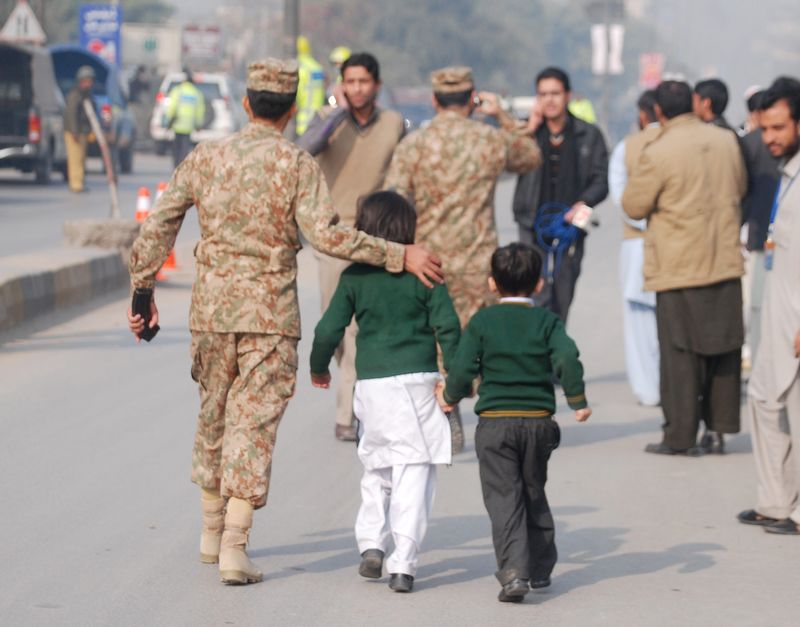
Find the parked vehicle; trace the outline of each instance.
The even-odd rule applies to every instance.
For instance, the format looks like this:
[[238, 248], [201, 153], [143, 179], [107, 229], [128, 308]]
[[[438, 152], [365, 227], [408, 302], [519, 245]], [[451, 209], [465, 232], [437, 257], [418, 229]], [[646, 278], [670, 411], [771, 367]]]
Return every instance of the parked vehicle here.
[[[237, 82], [225, 74], [194, 72], [193, 77], [196, 85], [206, 100], [206, 117], [201, 128], [192, 133], [192, 141], [196, 143], [203, 141], [223, 138], [240, 129], [245, 123], [244, 112], [240, 103], [243, 93]], [[169, 74], [164, 78], [157, 94], [150, 125], [150, 133], [156, 144], [156, 154], [165, 154], [174, 138], [174, 134], [168, 127], [167, 111], [170, 90], [185, 80], [185, 74], [181, 72]]]
[[[64, 44], [50, 47], [57, 81], [64, 98], [74, 86], [77, 70], [84, 65], [92, 66], [96, 74], [92, 95], [96, 111], [110, 148], [116, 169], [123, 173], [132, 173], [134, 148], [136, 137], [136, 126], [134, 117], [128, 106], [127, 95], [117, 69], [98, 56], [76, 45]], [[89, 145], [88, 156], [100, 156], [99, 147], [95, 141]]]
[[58, 88], [50, 56], [45, 48], [9, 43], [0, 43], [0, 167], [15, 168], [27, 173], [33, 172], [38, 183], [46, 183], [50, 181], [52, 169], [57, 169], [66, 172], [66, 155], [63, 133], [63, 117], [64, 101]]

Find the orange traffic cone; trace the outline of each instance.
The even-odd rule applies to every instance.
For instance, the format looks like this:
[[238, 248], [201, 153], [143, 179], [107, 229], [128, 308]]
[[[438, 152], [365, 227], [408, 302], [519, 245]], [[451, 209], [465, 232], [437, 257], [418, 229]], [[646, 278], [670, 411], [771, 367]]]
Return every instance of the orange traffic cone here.
[[[162, 267], [162, 270], [177, 270], [178, 266], [177, 265], [175, 251], [176, 250], [172, 249], [167, 259]], [[162, 181], [158, 183], [156, 190], [156, 203], [166, 190], [168, 183]]]
[[135, 220], [140, 223], [145, 221], [149, 214], [151, 207], [151, 202], [149, 189], [146, 187], [140, 187], [138, 191], [135, 216]]

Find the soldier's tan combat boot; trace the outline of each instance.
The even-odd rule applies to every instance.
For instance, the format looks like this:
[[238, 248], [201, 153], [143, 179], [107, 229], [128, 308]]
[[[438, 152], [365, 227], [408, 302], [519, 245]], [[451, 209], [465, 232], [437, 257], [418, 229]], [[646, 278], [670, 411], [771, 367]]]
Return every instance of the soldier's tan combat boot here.
[[253, 517], [253, 508], [249, 502], [232, 497], [228, 501], [219, 556], [219, 565], [221, 581], [229, 585], [241, 585], [263, 581], [263, 575], [250, 560], [245, 551]]
[[218, 490], [212, 490], [202, 489], [201, 501], [203, 520], [200, 543], [200, 559], [202, 563], [214, 564], [219, 561], [220, 545], [224, 527], [225, 500], [221, 497]]

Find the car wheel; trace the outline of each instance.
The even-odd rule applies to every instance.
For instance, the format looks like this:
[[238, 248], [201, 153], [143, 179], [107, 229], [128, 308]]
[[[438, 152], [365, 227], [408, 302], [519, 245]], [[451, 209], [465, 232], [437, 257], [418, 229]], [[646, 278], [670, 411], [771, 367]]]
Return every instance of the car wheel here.
[[35, 182], [41, 184], [47, 184], [50, 182], [53, 166], [52, 150], [48, 149], [45, 154], [36, 164], [34, 170]]
[[119, 164], [120, 172], [124, 174], [130, 174], [133, 169], [133, 150], [132, 146], [120, 151], [119, 154]]
[[161, 141], [156, 141], [155, 145], [155, 149], [156, 155], [161, 156], [165, 155], [167, 152], [167, 142]]

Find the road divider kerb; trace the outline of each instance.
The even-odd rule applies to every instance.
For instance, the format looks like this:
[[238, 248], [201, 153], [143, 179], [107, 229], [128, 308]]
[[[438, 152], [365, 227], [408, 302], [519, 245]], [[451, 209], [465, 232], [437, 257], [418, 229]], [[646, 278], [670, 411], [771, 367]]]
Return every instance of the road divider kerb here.
[[0, 331], [8, 330], [44, 314], [87, 302], [96, 297], [124, 287], [130, 283], [128, 271], [120, 251], [95, 248], [64, 248], [0, 258]]

